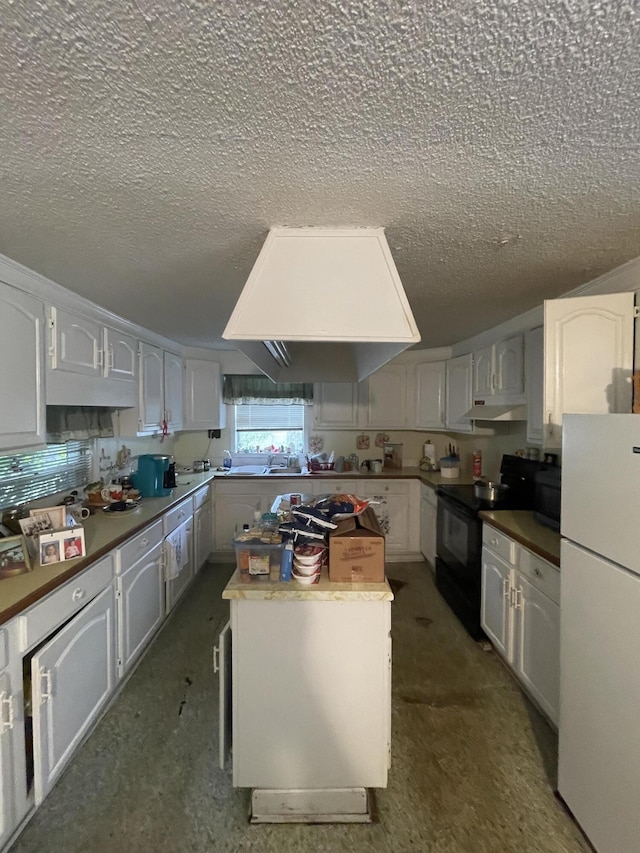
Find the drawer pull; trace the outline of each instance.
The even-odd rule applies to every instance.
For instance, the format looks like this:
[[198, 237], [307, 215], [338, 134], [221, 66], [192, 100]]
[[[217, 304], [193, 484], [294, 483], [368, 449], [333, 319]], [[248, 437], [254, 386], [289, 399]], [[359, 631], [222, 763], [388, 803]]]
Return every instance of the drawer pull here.
[[147, 538], [143, 538], [140, 542], [141, 547], [147, 547], [149, 543], [149, 541]]
[[534, 574], [537, 576], [535, 577], [542, 578], [543, 576], [543, 574], [538, 567], [534, 567]]
[[497, 547], [499, 544], [499, 540], [495, 538], [493, 538], [490, 540], [490, 544], [495, 547]]
[[76, 602], [81, 601], [86, 595], [86, 590], [80, 588], [76, 588], [72, 594], [72, 600]]
[[[7, 696], [3, 691], [0, 695], [0, 733], [13, 728], [14, 718], [14, 710], [12, 696]], [[7, 707], [7, 713], [5, 719], [5, 707]]]

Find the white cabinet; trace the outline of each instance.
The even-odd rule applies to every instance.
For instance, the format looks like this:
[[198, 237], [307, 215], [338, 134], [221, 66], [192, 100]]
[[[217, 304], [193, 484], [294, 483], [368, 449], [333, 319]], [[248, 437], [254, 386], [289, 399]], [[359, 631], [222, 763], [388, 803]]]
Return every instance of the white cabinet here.
[[437, 518], [437, 496], [435, 490], [428, 486], [421, 484], [420, 488], [421, 492], [420, 533], [420, 548], [421, 552], [431, 567], [435, 568], [436, 552]]
[[406, 429], [413, 426], [413, 388], [415, 380], [414, 365], [388, 364], [371, 375], [360, 384], [360, 426], [364, 429]]
[[319, 429], [356, 429], [359, 425], [358, 392], [359, 387], [357, 383], [349, 383], [338, 382], [334, 383], [314, 383], [314, 428]]
[[511, 668], [523, 687], [554, 724], [557, 724], [559, 704], [559, 639], [560, 617], [559, 599], [560, 575], [555, 567], [495, 529], [485, 524], [483, 530], [481, 625], [495, 648]]
[[208, 560], [213, 550], [213, 526], [212, 505], [210, 500], [208, 502], [196, 509], [194, 515], [195, 539], [195, 548], [196, 556], [194, 569], [197, 573]]
[[532, 444], [542, 444], [544, 435], [543, 404], [544, 378], [544, 330], [542, 326], [525, 333], [525, 389], [527, 408], [527, 441]]
[[420, 549], [420, 489], [418, 481], [398, 480], [391, 479], [366, 481], [356, 484], [356, 494], [372, 500], [372, 506], [385, 536], [385, 555], [387, 560], [405, 559], [410, 555], [417, 557]]
[[28, 810], [26, 783], [24, 709], [23, 686], [21, 659], [15, 650], [16, 622], [10, 622], [0, 628], [0, 848], [4, 845]]
[[597, 296], [549, 300], [544, 303], [544, 415], [545, 426], [544, 445], [551, 447], [561, 447], [563, 413], [620, 413], [631, 412], [631, 377], [633, 368], [634, 312], [634, 294], [630, 292]]
[[222, 383], [221, 368], [219, 363], [194, 359], [186, 359], [184, 365], [184, 415], [183, 430], [206, 430], [223, 428], [226, 424], [226, 408], [222, 401]]
[[119, 415], [119, 435], [124, 436], [147, 435], [161, 432], [166, 425], [168, 433], [181, 429], [183, 417], [183, 378], [182, 357], [145, 342], [140, 342], [138, 362], [139, 366], [138, 407], [124, 410]]
[[390, 749], [391, 670], [390, 601], [345, 600], [340, 601], [231, 599], [233, 706], [233, 785], [239, 787], [312, 790], [361, 787], [386, 787]]
[[417, 364], [415, 368], [416, 402], [416, 410], [415, 429], [445, 429], [446, 375], [446, 362], [440, 362], [428, 362]]
[[49, 309], [49, 358], [47, 368], [47, 403], [57, 405], [77, 405], [134, 406], [137, 399], [137, 361], [138, 343], [136, 339], [114, 327], [103, 325], [99, 316], [92, 318], [52, 305]]
[[466, 354], [446, 361], [446, 398], [445, 409], [446, 415], [445, 420], [447, 429], [458, 432], [473, 432], [474, 426], [473, 421], [465, 417], [465, 413], [472, 408], [473, 359], [471, 354]]
[[0, 282], [0, 350], [4, 367], [0, 374], [0, 394], [3, 402], [0, 423], [0, 450], [44, 444], [46, 439], [45, 406], [44, 305], [40, 300]]
[[116, 616], [114, 586], [112, 581], [107, 587], [34, 654], [31, 663], [31, 678], [33, 702], [34, 781], [36, 804], [41, 802], [70, 759], [75, 749], [89, 729], [114, 689], [116, 681], [116, 643], [115, 620]]
[[506, 397], [511, 397], [523, 394], [523, 335], [518, 335], [477, 351], [473, 355], [474, 365], [473, 396], [474, 400], [497, 396]]
[[[194, 526], [193, 515], [170, 535], [175, 539], [180, 536], [183, 561], [178, 574], [174, 576], [168, 575], [166, 579], [166, 606], [167, 614], [171, 611], [186, 590], [194, 576]], [[167, 563], [167, 558], [165, 554], [165, 566]]]
[[155, 543], [148, 551], [131, 565], [124, 565], [117, 579], [119, 654], [120, 674], [127, 673], [135, 659], [140, 655], [162, 623], [165, 612], [165, 582], [164, 578], [162, 540]]
[[[217, 479], [215, 484], [216, 494], [216, 505], [214, 517], [214, 542], [216, 554], [228, 559], [234, 553], [233, 539], [235, 532], [242, 529], [243, 524], [252, 522], [256, 511], [263, 513], [270, 510], [277, 495], [292, 493], [311, 493], [313, 486], [317, 483], [303, 477], [296, 479], [278, 477], [274, 475], [270, 479], [236, 480], [230, 477]], [[328, 491], [333, 491], [332, 481], [322, 481], [322, 489], [312, 494], [323, 494]]]

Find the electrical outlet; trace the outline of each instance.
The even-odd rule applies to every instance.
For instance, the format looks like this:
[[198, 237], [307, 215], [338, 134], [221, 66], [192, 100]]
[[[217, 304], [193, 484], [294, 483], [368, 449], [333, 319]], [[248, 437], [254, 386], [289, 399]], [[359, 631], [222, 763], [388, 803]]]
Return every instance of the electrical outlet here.
[[208, 430], [208, 438], [211, 439], [219, 439], [221, 436], [221, 430], [219, 429], [215, 429], [211, 430]]

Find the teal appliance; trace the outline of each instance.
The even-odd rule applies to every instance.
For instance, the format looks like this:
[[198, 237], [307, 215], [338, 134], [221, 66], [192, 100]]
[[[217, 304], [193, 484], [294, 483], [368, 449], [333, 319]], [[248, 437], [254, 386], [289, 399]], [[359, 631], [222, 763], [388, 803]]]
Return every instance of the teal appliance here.
[[171, 496], [172, 489], [176, 487], [175, 473], [175, 465], [172, 461], [172, 457], [167, 455], [151, 454], [143, 454], [138, 457], [138, 465], [136, 473], [132, 477], [134, 485], [143, 498]]

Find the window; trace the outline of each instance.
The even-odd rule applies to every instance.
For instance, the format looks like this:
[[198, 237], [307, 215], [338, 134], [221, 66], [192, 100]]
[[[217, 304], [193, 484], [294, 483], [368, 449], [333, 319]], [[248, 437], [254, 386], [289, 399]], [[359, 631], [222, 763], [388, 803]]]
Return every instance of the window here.
[[33, 500], [61, 491], [78, 487], [89, 481], [91, 474], [91, 443], [87, 441], [69, 441], [62, 444], [50, 444], [42, 449], [17, 453], [0, 457], [0, 507]]
[[234, 408], [235, 416], [235, 452], [240, 453], [267, 453], [271, 452], [302, 453], [305, 445], [304, 436], [304, 421], [305, 405], [288, 405], [236, 404]]

